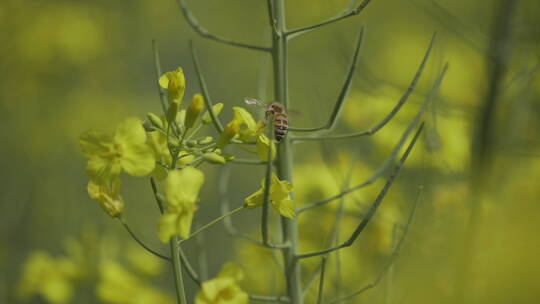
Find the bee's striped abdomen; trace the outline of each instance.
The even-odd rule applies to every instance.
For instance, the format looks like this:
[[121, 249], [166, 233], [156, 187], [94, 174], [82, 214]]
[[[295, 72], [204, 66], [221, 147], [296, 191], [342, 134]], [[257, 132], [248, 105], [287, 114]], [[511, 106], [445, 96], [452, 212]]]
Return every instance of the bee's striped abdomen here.
[[277, 142], [281, 141], [286, 135], [288, 127], [288, 121], [287, 114], [283, 113], [275, 113], [274, 116], [274, 136]]

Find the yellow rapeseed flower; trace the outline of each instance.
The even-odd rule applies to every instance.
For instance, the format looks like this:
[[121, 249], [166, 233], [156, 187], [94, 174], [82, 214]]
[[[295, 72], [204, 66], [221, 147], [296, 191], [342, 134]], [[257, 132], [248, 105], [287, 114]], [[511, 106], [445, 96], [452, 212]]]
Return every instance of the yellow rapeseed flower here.
[[243, 279], [243, 272], [237, 265], [230, 263], [226, 263], [217, 277], [202, 283], [201, 289], [197, 295], [195, 301], [196, 304], [247, 304], [249, 297], [237, 284]]
[[182, 67], [178, 67], [176, 70], [170, 71], [163, 74], [159, 79], [159, 83], [162, 88], [167, 89], [168, 100], [169, 102], [169, 106], [175, 105], [179, 107], [183, 97], [185, 90], [185, 78]]
[[111, 217], [115, 217], [121, 214], [123, 210], [124, 206], [124, 202], [122, 198], [119, 194], [120, 180], [114, 181], [112, 187], [110, 188], [104, 185], [98, 184], [92, 181], [89, 182], [87, 188], [88, 193], [91, 198], [98, 201], [102, 207]]
[[[293, 190], [292, 186], [289, 182], [285, 180], [281, 181], [274, 172], [272, 176], [270, 188], [270, 201], [276, 210], [284, 217], [293, 218], [295, 214], [294, 211], [293, 201], [291, 199], [290, 194]], [[261, 188], [246, 198], [245, 202], [248, 208], [255, 208], [260, 206], [263, 204], [264, 188], [265, 181], [264, 178], [261, 184]]]
[[[222, 138], [226, 132], [230, 133], [227, 137], [232, 139], [233, 137], [237, 136], [240, 141], [247, 142], [255, 138], [256, 147], [256, 151], [249, 151], [257, 154], [261, 160], [265, 161], [268, 160], [269, 149], [271, 149], [272, 157], [274, 159], [276, 152], [276, 148], [274, 142], [269, 139], [263, 132], [265, 123], [262, 121], [256, 122], [250, 113], [243, 108], [239, 107], [233, 107], [234, 117], [232, 121], [226, 126], [225, 130], [222, 134]], [[218, 141], [218, 146], [222, 147], [230, 142], [230, 139], [227, 141]], [[235, 132], [234, 136], [231, 135]]]
[[103, 185], [108, 185], [118, 178], [119, 174], [123, 170], [131, 175], [138, 176], [148, 175], [154, 169], [155, 163], [155, 159], [153, 151], [147, 144], [146, 133], [140, 120], [136, 118], [128, 118], [118, 126], [113, 137], [108, 135], [93, 131], [88, 131], [82, 134], [80, 138], [80, 144], [82, 151], [88, 159], [86, 170], [91, 180]]
[[168, 242], [171, 237], [175, 235], [179, 235], [185, 238], [189, 236], [194, 213], [197, 209], [198, 195], [201, 187], [204, 182], [204, 174], [199, 170], [189, 166], [181, 170], [170, 172], [166, 180], [165, 185], [166, 210], [159, 220], [158, 229], [159, 238], [164, 242]]

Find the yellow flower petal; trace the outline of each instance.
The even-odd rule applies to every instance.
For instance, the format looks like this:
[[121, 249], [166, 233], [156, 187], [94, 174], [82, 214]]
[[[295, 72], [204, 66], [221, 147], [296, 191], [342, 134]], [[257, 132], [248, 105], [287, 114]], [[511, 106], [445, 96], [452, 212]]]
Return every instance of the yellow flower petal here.
[[259, 134], [257, 137], [256, 143], [257, 153], [258, 157], [263, 161], [267, 161], [268, 159], [269, 149], [271, 149], [272, 160], [273, 159], [274, 159], [276, 155], [276, 147], [274, 141], [270, 140], [268, 137], [263, 134]]
[[198, 199], [198, 194], [202, 185], [204, 182], [204, 174], [198, 169], [191, 167], [187, 167], [181, 170], [177, 170], [169, 173], [165, 185], [165, 197], [169, 206], [188, 205], [192, 205], [196, 203]]
[[[270, 201], [274, 207], [282, 216], [292, 218], [294, 217], [294, 205], [292, 199], [291, 201], [290, 193], [293, 189], [292, 185], [286, 180], [281, 181], [274, 172], [272, 178], [270, 188]], [[245, 203], [248, 208], [255, 208], [262, 205], [263, 201], [264, 191], [264, 186], [265, 182], [264, 178], [261, 184], [261, 188], [249, 196], [245, 199]]]
[[248, 304], [248, 296], [238, 285], [238, 281], [243, 278], [243, 272], [238, 267], [231, 263], [227, 263], [218, 276], [210, 280], [203, 282], [200, 290], [195, 299], [195, 304]]
[[143, 176], [149, 174], [154, 170], [155, 162], [155, 157], [151, 147], [147, 145], [147, 136], [140, 120], [136, 118], [128, 118], [118, 126], [114, 138], [115, 146], [120, 157], [122, 168], [128, 173], [135, 176]]
[[113, 185], [112, 189], [106, 186], [98, 184], [92, 181], [88, 182], [87, 189], [88, 193], [91, 198], [98, 201], [102, 207], [111, 217], [115, 217], [121, 214], [123, 210], [124, 206], [124, 202], [120, 195], [118, 194], [120, 181], [118, 179]]

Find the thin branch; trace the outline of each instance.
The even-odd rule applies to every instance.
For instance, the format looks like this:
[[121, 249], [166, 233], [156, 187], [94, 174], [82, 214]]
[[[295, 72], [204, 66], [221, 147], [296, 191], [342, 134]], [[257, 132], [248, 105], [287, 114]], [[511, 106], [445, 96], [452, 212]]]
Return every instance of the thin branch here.
[[408, 218], [402, 235], [399, 241], [388, 260], [374, 281], [356, 291], [355, 291], [337, 299], [334, 299], [326, 304], [333, 304], [341, 302], [351, 298], [359, 294], [377, 286], [384, 277], [396, 259], [399, 255], [405, 239], [408, 234], [409, 229], [412, 223], [414, 217], [416, 213], [418, 205], [421, 200], [423, 191], [422, 185], [419, 189], [413, 208]]
[[189, 240], [201, 232], [221, 221], [225, 218], [231, 216], [236, 213], [243, 210], [246, 207], [243, 205], [241, 206], [236, 208], [224, 214], [202, 226], [197, 229], [193, 232], [186, 238], [179, 241], [179, 245]]
[[352, 83], [353, 77], [355, 73], [356, 68], [363, 39], [364, 33], [364, 27], [362, 26], [359, 32], [353, 55], [346, 78], [342, 88], [337, 99], [327, 123], [319, 127], [311, 128], [296, 128], [290, 127], [289, 130], [299, 132], [310, 132], [322, 130], [327, 130], [332, 129], [335, 125], [340, 112], [344, 104], [345, 99]]
[[177, 0], [178, 4], [181, 11], [185, 18], [193, 29], [202, 37], [222, 43], [243, 48], [261, 51], [269, 52], [270, 48], [266, 47], [248, 44], [239, 42], [226, 38], [220, 37], [211, 33], [205, 28], [201, 26], [197, 20], [194, 15], [188, 7], [186, 0]]
[[347, 134], [337, 135], [316, 136], [296, 137], [292, 138], [293, 141], [305, 141], [327, 139], [344, 139], [363, 136], [370, 136], [374, 134], [386, 125], [398, 112], [401, 108], [406, 102], [414, 90], [424, 70], [430, 55], [432, 49], [436, 39], [437, 33], [434, 33], [431, 40], [426, 52], [422, 60], [420, 65], [415, 74], [409, 86], [404, 93], [392, 110], [379, 122], [374, 126], [369, 129], [364, 131]]
[[180, 258], [182, 262], [182, 265], [191, 279], [200, 287], [202, 283], [199, 277], [195, 271], [193, 267], [187, 258], [182, 248], [180, 246], [179, 252]]
[[151, 177], [150, 180], [151, 185], [155, 199], [161, 214], [165, 213], [164, 212], [164, 209], [162, 200], [158, 193], [157, 187], [155, 181], [153, 177]]
[[171, 259], [170, 258], [163, 255], [152, 249], [142, 242], [134, 233], [125, 221], [120, 215], [118, 219], [131, 236], [139, 245], [152, 254], [162, 259], [169, 261], [171, 261]]
[[278, 31], [277, 27], [277, 23], [275, 15], [275, 9], [274, 5], [273, 0], [267, 0], [267, 6], [269, 22], [271, 27], [276, 34]]
[[359, 184], [341, 192], [338, 194], [320, 201], [305, 205], [297, 209], [297, 213], [301, 213], [305, 211], [331, 202], [361, 188], [369, 185], [372, 183], [382, 175], [392, 163], [394, 159], [399, 152], [415, 126], [419, 122], [429, 103], [435, 96], [449, 66], [446, 64], [437, 80], [435, 82], [429, 94], [427, 95], [423, 104], [416, 115], [402, 135], [397, 145], [395, 146], [390, 154], [377, 170], [366, 180]]
[[308, 253], [300, 254], [296, 256], [297, 259], [301, 259], [323, 255], [340, 249], [351, 246], [368, 224], [380, 205], [392, 185], [400, 170], [413, 148], [423, 129], [424, 124], [422, 123], [418, 129], [411, 142], [408, 146], [402, 157], [394, 169], [383, 188], [381, 190], [367, 212], [365, 217], [361, 221], [348, 239], [339, 245], [330, 247], [322, 250]]
[[249, 295], [250, 300], [262, 302], [271, 302], [288, 303], [290, 302], [288, 297], [280, 296], [275, 296], [255, 295]]
[[190, 47], [192, 59], [197, 75], [199, 83], [207, 110], [217, 131], [221, 134], [223, 131], [223, 126], [219, 118], [215, 113], [213, 109], [213, 103], [212, 103], [206, 83], [200, 69], [199, 62], [195, 50], [195, 48], [192, 41], [190, 41]]
[[327, 259], [327, 257], [326, 255], [322, 257], [321, 265], [321, 269], [319, 281], [319, 288], [318, 293], [317, 304], [321, 304], [323, 299], [323, 294], [325, 275], [325, 271]]
[[238, 164], [255, 165], [266, 165], [267, 163], [266, 161], [262, 161], [254, 159], [248, 159], [236, 158], [234, 159], [227, 162], [229, 162]]
[[205, 236], [203, 232], [202, 234], [198, 234], [196, 238], [195, 237], [196, 248], [196, 252], [198, 264], [198, 268], [200, 276], [200, 280], [204, 281], [207, 280], [208, 276], [208, 265], [207, 248], [205, 245]]
[[287, 39], [292, 39], [301, 35], [309, 32], [320, 27], [345, 19], [349, 17], [354, 16], [360, 13], [364, 10], [371, 0], [365, 0], [355, 8], [348, 7], [345, 11], [339, 14], [320, 23], [298, 28], [285, 32]]
[[268, 211], [270, 203], [270, 191], [272, 179], [272, 158], [273, 130], [274, 132], [273, 124], [268, 124], [268, 132], [267, 130], [269, 145], [267, 156], [267, 161], [265, 174], [264, 187], [263, 197], [261, 225], [261, 231], [263, 244], [268, 244]]

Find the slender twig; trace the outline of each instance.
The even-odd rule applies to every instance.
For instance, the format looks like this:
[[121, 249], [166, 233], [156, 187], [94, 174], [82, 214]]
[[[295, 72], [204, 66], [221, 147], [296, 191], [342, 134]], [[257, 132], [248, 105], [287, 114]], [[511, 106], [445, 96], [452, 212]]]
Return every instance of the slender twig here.
[[355, 8], [348, 7], [345, 11], [339, 14], [320, 23], [294, 29], [285, 32], [287, 39], [291, 39], [297, 37], [301, 35], [309, 32], [317, 28], [345, 19], [349, 17], [354, 16], [360, 13], [364, 10], [371, 0], [365, 0]]
[[250, 300], [262, 302], [272, 302], [285, 303], [289, 303], [290, 301], [288, 297], [278, 296], [255, 295], [249, 295]]
[[278, 31], [277, 27], [277, 23], [275, 15], [275, 10], [273, 0], [267, 0], [267, 4], [268, 16], [270, 25], [274, 32], [275, 33], [279, 32]]
[[182, 262], [180, 256], [180, 251], [181, 249], [179, 244], [180, 236], [173, 236], [170, 240], [170, 244], [173, 269], [173, 274], [174, 278], [177, 301], [180, 304], [188, 304], [187, 300], [184, 285], [182, 271]]
[[351, 298], [360, 294], [361, 293], [366, 291], [377, 286], [384, 277], [399, 255], [411, 225], [416, 213], [418, 205], [421, 200], [424, 187], [420, 186], [416, 199], [410, 214], [405, 225], [405, 228], [399, 241], [395, 247], [392, 253], [374, 281], [370, 283], [356, 291], [350, 293], [342, 297], [332, 300], [326, 304], [333, 304], [341, 302]]
[[200, 276], [200, 280], [204, 281], [207, 280], [208, 276], [208, 265], [207, 252], [205, 244], [205, 234], [203, 233], [199, 233], [195, 239], [196, 246], [196, 250], [198, 265], [199, 272]]
[[380, 121], [375, 125], [367, 130], [348, 134], [335, 135], [313, 136], [303, 136], [305, 137], [296, 136], [291, 140], [296, 141], [304, 141], [328, 139], [344, 139], [357, 137], [364, 136], [370, 136], [375, 134], [387, 124], [398, 112], [401, 108], [406, 102], [414, 90], [424, 70], [436, 39], [437, 33], [434, 33], [431, 40], [426, 52], [422, 60], [420, 65], [415, 74], [410, 84], [402, 96], [397, 103], [387, 115]]
[[434, 99], [440, 85], [445, 75], [449, 65], [446, 64], [443, 69], [426, 98], [423, 104], [413, 119], [404, 132], [397, 145], [395, 146], [390, 154], [377, 170], [367, 179], [361, 183], [343, 191], [338, 194], [320, 201], [302, 206], [297, 209], [297, 213], [301, 213], [305, 211], [328, 203], [334, 200], [373, 183], [376, 180], [383, 174], [392, 163], [394, 159], [401, 149], [409, 135], [413, 130], [415, 125], [418, 124], [430, 101]]
[[192, 41], [190, 41], [190, 47], [192, 59], [197, 75], [201, 91], [204, 98], [205, 105], [213, 123], [218, 133], [223, 133], [223, 126], [219, 118], [214, 111], [213, 106], [206, 83], [201, 71], [195, 48]]
[[161, 77], [162, 73], [159, 54], [158, 48], [156, 40], [152, 40], [153, 52], [154, 60], [156, 75], [156, 82], [159, 94], [161, 106], [164, 114], [167, 113], [167, 106], [166, 93], [161, 87], [159, 83], [159, 78]]
[[319, 287], [317, 300], [317, 304], [321, 304], [323, 299], [323, 291], [324, 287], [325, 273], [327, 258], [326, 254], [325, 256], [322, 257], [321, 266], [320, 276], [319, 281]]
[[318, 264], [316, 269], [312, 272], [304, 285], [303, 293], [304, 295], [307, 294], [308, 291], [319, 275], [322, 268], [322, 260], [321, 263]]
[[267, 52], [270, 51], [270, 48], [266, 47], [248, 44], [231, 40], [231, 39], [220, 37], [211, 33], [206, 29], [200, 25], [198, 21], [194, 15], [188, 7], [186, 0], [177, 0], [178, 4], [181, 11], [185, 18], [193, 29], [202, 37], [222, 43], [243, 48]]
[[353, 55], [345, 81], [339, 94], [337, 100], [334, 105], [333, 109], [327, 122], [323, 125], [319, 127], [311, 128], [298, 128], [290, 127], [289, 130], [299, 132], [309, 132], [323, 130], [328, 130], [332, 129], [335, 125], [338, 117], [343, 106], [348, 92], [352, 83], [353, 77], [354, 76], [364, 35], [364, 27], [361, 27], [355, 47]]
[[186, 238], [179, 241], [179, 245], [191, 239], [198, 234], [217, 223], [221, 221], [225, 218], [237, 213], [242, 210], [246, 207], [243, 205], [241, 206], [236, 208], [224, 214], [223, 214], [215, 219], [200, 227], [193, 232]]
[[119, 216], [118, 218], [121, 223], [128, 232], [130, 235], [139, 245], [152, 254], [160, 258], [165, 260], [170, 261], [170, 258], [163, 255], [152, 249], [145, 244], [137, 237], [123, 218], [124, 217]]
[[151, 177], [150, 180], [151, 185], [155, 199], [161, 214], [165, 213], [164, 212], [164, 208], [162, 200], [160, 196], [159, 195], [155, 181], [153, 177]]
[[255, 165], [267, 165], [267, 162], [253, 159], [254, 160], [250, 159], [235, 158], [235, 159], [228, 161], [229, 162], [238, 164]]
[[330, 247], [319, 251], [311, 252], [297, 255], [296, 258], [301, 259], [323, 255], [338, 250], [342, 248], [351, 246], [368, 224], [380, 205], [390, 188], [407, 158], [413, 148], [423, 129], [424, 124], [422, 123], [418, 129], [411, 142], [408, 146], [402, 157], [396, 166], [385, 184], [368, 210], [365, 216], [352, 233], [348, 239], [339, 245]]
[[182, 265], [191, 279], [200, 287], [202, 283], [199, 276], [198, 276], [193, 267], [187, 258], [182, 248], [180, 246], [179, 255], [180, 253], [180, 258], [182, 262]]

